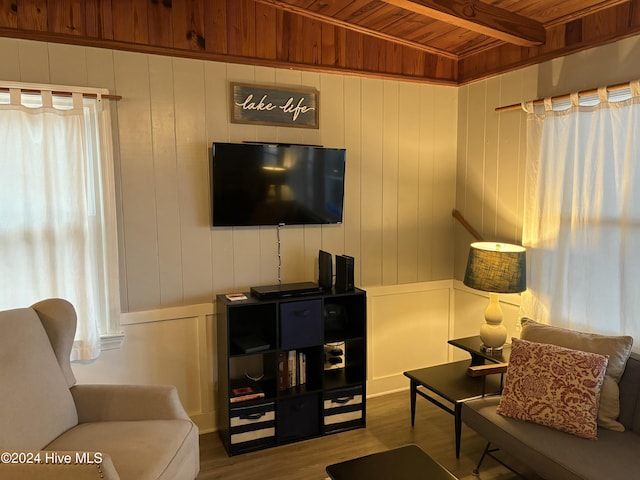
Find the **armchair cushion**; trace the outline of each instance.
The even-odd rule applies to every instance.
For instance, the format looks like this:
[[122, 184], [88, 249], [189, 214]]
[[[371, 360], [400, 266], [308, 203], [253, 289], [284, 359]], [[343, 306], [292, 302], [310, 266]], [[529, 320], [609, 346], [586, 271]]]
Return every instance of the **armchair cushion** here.
[[193, 472], [197, 475], [199, 459], [197, 452], [191, 446], [198, 443], [198, 430], [190, 420], [141, 420], [139, 421], [113, 421], [82, 423], [63, 434], [47, 446], [46, 450], [56, 451], [77, 449], [79, 445], [89, 451], [108, 452], [121, 479], [152, 480], [171, 480], [185, 477], [183, 472]]
[[[62, 433], [77, 424], [77, 416], [75, 406], [64, 375], [59, 365], [46, 332], [36, 312], [29, 308], [0, 311], [0, 323], [2, 330], [0, 337], [0, 385], [2, 385], [2, 407], [0, 411], [0, 448], [35, 450], [42, 448]], [[23, 341], [28, 339], [28, 345]]]

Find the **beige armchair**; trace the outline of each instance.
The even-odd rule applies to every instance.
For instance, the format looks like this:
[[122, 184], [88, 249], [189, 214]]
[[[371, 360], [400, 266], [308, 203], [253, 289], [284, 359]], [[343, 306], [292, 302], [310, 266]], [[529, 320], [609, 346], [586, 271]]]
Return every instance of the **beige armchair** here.
[[173, 386], [113, 385], [77, 385], [70, 365], [69, 356], [76, 328], [76, 314], [73, 306], [63, 299], [48, 299], [30, 307], [0, 312], [0, 479], [72, 479], [97, 478], [131, 480], [181, 479], [193, 480], [199, 472], [199, 444], [197, 427], [188, 417]]

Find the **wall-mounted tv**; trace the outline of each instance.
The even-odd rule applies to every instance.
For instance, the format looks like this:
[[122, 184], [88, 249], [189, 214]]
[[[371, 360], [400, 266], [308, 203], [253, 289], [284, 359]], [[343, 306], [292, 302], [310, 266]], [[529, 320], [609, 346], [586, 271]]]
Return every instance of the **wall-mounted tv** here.
[[281, 225], [328, 224], [342, 223], [343, 214], [345, 164], [346, 150], [304, 145], [250, 143], [226, 143], [214, 142], [212, 146], [211, 171], [212, 225], [216, 227]]

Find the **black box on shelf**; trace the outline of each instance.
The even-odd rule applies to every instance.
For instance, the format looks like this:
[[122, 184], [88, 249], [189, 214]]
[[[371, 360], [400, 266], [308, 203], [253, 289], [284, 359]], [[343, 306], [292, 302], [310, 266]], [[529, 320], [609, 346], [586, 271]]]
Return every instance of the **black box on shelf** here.
[[277, 437], [278, 441], [283, 442], [307, 438], [319, 435], [321, 431], [320, 422], [320, 399], [318, 394], [311, 394], [307, 395], [300, 395], [284, 399], [279, 402], [277, 413]]
[[280, 307], [280, 331], [281, 339], [280, 348], [290, 350], [316, 345], [322, 345], [322, 300], [318, 299], [311, 300], [288, 302], [282, 303]]

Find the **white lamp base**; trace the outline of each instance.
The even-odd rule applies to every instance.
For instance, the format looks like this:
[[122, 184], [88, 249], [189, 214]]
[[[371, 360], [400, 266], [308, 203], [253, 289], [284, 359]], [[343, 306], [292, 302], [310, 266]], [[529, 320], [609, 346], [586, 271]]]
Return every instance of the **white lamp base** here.
[[507, 339], [507, 329], [502, 323], [503, 314], [499, 302], [499, 296], [495, 293], [489, 293], [489, 303], [485, 312], [485, 321], [480, 330], [480, 337], [483, 343], [483, 350], [486, 352], [496, 352], [501, 350]]

